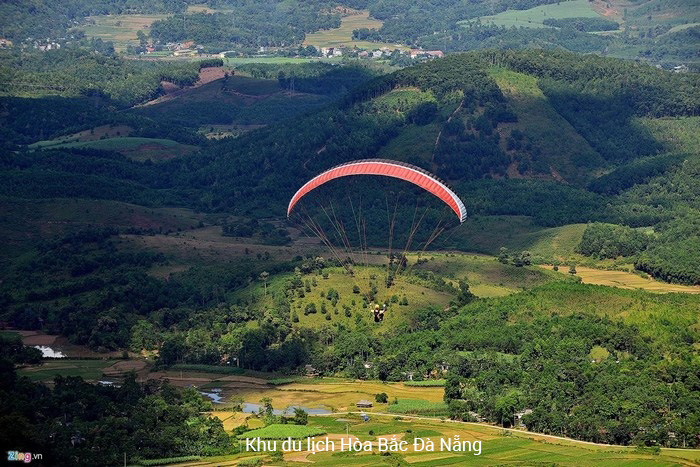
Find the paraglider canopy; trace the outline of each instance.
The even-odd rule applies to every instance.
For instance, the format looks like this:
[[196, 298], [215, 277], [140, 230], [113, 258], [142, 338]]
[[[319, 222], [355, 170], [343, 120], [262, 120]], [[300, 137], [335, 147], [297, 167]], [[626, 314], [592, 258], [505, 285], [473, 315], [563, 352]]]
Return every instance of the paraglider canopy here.
[[288, 204], [287, 216], [289, 217], [298, 201], [308, 193], [329, 181], [343, 177], [359, 175], [371, 175], [392, 177], [404, 180], [420, 187], [437, 197], [451, 208], [462, 224], [467, 216], [465, 205], [461, 200], [445, 183], [435, 176], [420, 168], [406, 163], [382, 159], [364, 159], [340, 164], [318, 175], [307, 182], [297, 191]]

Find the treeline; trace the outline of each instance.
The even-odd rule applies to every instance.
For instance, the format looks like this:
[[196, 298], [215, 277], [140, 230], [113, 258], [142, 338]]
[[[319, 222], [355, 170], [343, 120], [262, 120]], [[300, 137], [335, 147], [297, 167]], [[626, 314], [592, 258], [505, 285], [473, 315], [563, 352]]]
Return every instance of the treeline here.
[[607, 258], [615, 258], [621, 256], [633, 256], [643, 251], [651, 244], [654, 239], [653, 234], [624, 226], [596, 223], [588, 226], [584, 232], [581, 240], [576, 249], [577, 252], [587, 256], [591, 256], [602, 259]]
[[222, 232], [224, 236], [251, 238], [258, 240], [266, 244], [273, 245], [282, 245], [290, 243], [291, 239], [286, 229], [280, 228], [276, 228], [268, 222], [260, 222], [256, 219], [243, 219], [232, 222], [223, 223]]
[[[15, 50], [4, 51], [0, 54], [3, 82], [2, 94], [13, 96], [38, 96], [55, 95], [75, 97], [80, 96], [89, 96], [98, 102], [106, 98], [119, 107], [131, 106], [156, 97], [162, 92], [161, 81], [169, 81], [182, 86], [193, 85], [198, 79], [198, 74], [201, 65], [197, 61], [182, 63], [152, 62], [125, 60], [115, 56], [108, 56], [97, 54], [86, 48], [76, 46], [53, 50], [44, 53]], [[215, 63], [204, 61], [204, 66], [210, 66]]]
[[112, 386], [85, 383], [82, 378], [57, 376], [51, 388], [17, 375], [10, 361], [0, 358], [0, 426], [0, 439], [9, 446], [24, 452], [41, 453], [43, 465], [73, 465], [78, 462], [93, 465], [116, 465], [126, 460], [135, 465], [141, 460], [193, 455], [207, 456], [237, 453], [233, 438], [226, 433], [220, 420], [206, 415], [211, 406], [194, 388], [181, 389], [164, 382], [152, 380], [144, 384], [137, 383], [135, 374], [127, 375], [122, 385]]

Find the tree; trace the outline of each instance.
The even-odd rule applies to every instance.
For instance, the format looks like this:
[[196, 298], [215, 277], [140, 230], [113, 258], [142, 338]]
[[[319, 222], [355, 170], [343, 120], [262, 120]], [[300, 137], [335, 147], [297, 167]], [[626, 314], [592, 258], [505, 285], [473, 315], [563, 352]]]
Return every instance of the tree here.
[[269, 273], [265, 271], [261, 272], [259, 278], [264, 282], [264, 286], [265, 294], [266, 296], [266, 287], [267, 281], [269, 277]]
[[300, 408], [295, 408], [294, 410], [294, 414], [293, 423], [296, 425], [307, 425], [308, 423], [308, 413], [302, 409]]
[[136, 35], [137, 35], [137, 39], [139, 40], [140, 48], [144, 49], [147, 45], [147, 37], [146, 35], [143, 31], [139, 30]]
[[569, 268], [568, 273], [572, 275], [575, 275], [577, 273], [576, 266], [574, 263], [572, 263]]
[[260, 415], [264, 415], [266, 417], [272, 417], [274, 412], [274, 411], [271, 398], [267, 397], [265, 397], [260, 400], [260, 404], [259, 413]]
[[500, 262], [503, 264], [508, 264], [509, 262], [509, 256], [508, 251], [506, 247], [501, 247], [499, 251], [498, 260]]
[[465, 305], [471, 302], [477, 298], [470, 290], [469, 286], [465, 280], [459, 280], [459, 291], [456, 300], [456, 305], [461, 306]]
[[382, 392], [375, 395], [375, 401], [378, 403], [387, 403], [388, 401], [388, 396], [386, 393]]

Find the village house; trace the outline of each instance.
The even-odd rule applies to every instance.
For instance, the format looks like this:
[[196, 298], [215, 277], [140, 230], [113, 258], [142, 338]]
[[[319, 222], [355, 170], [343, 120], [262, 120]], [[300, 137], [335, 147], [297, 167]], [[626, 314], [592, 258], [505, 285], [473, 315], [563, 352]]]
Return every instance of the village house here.
[[365, 400], [361, 400], [357, 402], [356, 405], [359, 408], [371, 408], [373, 407], [373, 403], [371, 401]]
[[309, 377], [314, 377], [319, 375], [319, 373], [312, 365], [308, 364], [306, 365], [305, 366], [305, 375]]
[[444, 57], [444, 53], [439, 50], [431, 50], [411, 49], [409, 52], [410, 57], [414, 59], [419, 57], [436, 58], [440, 58]]
[[518, 428], [526, 428], [526, 426], [523, 421], [523, 417], [527, 415], [532, 414], [533, 410], [528, 408], [514, 414], [515, 422], [515, 427]]

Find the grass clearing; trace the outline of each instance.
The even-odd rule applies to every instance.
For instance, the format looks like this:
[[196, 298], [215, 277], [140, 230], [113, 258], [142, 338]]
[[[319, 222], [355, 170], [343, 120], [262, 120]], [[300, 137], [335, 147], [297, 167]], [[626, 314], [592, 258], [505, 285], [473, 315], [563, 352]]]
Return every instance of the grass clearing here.
[[43, 149], [93, 149], [119, 152], [128, 157], [134, 160], [141, 161], [150, 160], [154, 162], [172, 159], [178, 157], [192, 153], [198, 149], [196, 146], [182, 144], [172, 140], [167, 139], [136, 137], [130, 137], [118, 137], [89, 141], [60, 142], [57, 144], [51, 144], [47, 141], [36, 143]]
[[31, 149], [40, 149], [68, 143], [95, 141], [107, 138], [113, 138], [121, 136], [129, 136], [133, 129], [125, 125], [102, 125], [91, 129], [49, 140], [39, 141], [28, 146]]
[[419, 159], [430, 163], [434, 149], [435, 141], [441, 129], [440, 125], [436, 123], [432, 123], [424, 126], [418, 126], [414, 124], [410, 124], [405, 126], [396, 137], [391, 139], [388, 143], [379, 150], [377, 157], [395, 160], [409, 161]]
[[358, 11], [354, 10], [350, 10], [351, 14], [342, 17], [340, 27], [333, 29], [318, 31], [307, 35], [303, 45], [312, 45], [317, 48], [328, 47], [357, 47], [363, 49], [378, 49], [384, 47], [395, 49], [407, 50], [406, 45], [352, 40], [352, 30], [363, 28], [374, 29], [382, 28], [383, 22], [369, 17], [369, 11], [365, 10]]
[[166, 232], [180, 230], [190, 230], [206, 217], [190, 210], [182, 208], [151, 208], [117, 201], [78, 199], [48, 199], [30, 200], [11, 198], [0, 198], [0, 210], [3, 220], [0, 224], [0, 235], [5, 240], [0, 247], [0, 255], [15, 255], [22, 252], [23, 248], [44, 238], [76, 231], [97, 223], [95, 215], [99, 216], [99, 226], [121, 228], [134, 228]]
[[512, 27], [541, 28], [551, 27], [543, 24], [543, 20], [552, 19], [576, 18], [580, 17], [593, 18], [601, 17], [594, 11], [589, 0], [570, 0], [558, 2], [554, 4], [543, 5], [525, 10], [508, 10], [492, 16], [483, 16], [478, 18], [483, 23], [489, 23], [498, 26]]
[[87, 18], [85, 23], [76, 29], [83, 30], [88, 38], [100, 38], [105, 41], [113, 41], [116, 50], [121, 51], [125, 51], [128, 45], [138, 46], [137, 32], [141, 29], [147, 36], [150, 32], [150, 28], [152, 23], [158, 20], [164, 19], [171, 15], [165, 14], [125, 14], [121, 15], [103, 15], [91, 16]]
[[329, 96], [301, 93], [291, 93], [280, 88], [276, 80], [266, 80], [237, 76], [229, 79], [229, 84], [225, 84], [222, 80], [216, 80], [197, 87], [188, 89], [174, 98], [167, 99], [134, 109], [134, 112], [158, 119], [197, 128], [210, 124], [232, 125], [266, 125], [318, 107], [329, 101]]
[[508, 295], [527, 288], [556, 280], [558, 276], [534, 267], [517, 267], [510, 264], [503, 264], [497, 261], [495, 257], [479, 255], [436, 253], [423, 254], [428, 260], [427, 262], [416, 266], [417, 270], [431, 271], [437, 275], [454, 282], [460, 279], [466, 279], [471, 291], [479, 297], [492, 297]]
[[[390, 304], [383, 323], [375, 327], [378, 333], [388, 329], [400, 322], [407, 311], [429, 306], [445, 307], [453, 297], [448, 293], [432, 289], [428, 283], [416, 282], [414, 278], [398, 275], [394, 284], [388, 289], [385, 284], [386, 272], [385, 268], [356, 266], [353, 278], [342, 268], [324, 268], [327, 278], [319, 274], [302, 275], [301, 279], [304, 283], [309, 282], [309, 291], [304, 291], [303, 297], [297, 296], [291, 301], [292, 313], [299, 318], [294, 327], [318, 329], [326, 325], [341, 323], [350, 327], [355, 327], [358, 321], [368, 323], [372, 321], [370, 306], [363, 307], [363, 300], [370, 289], [369, 282], [376, 283], [377, 290], [376, 301]], [[273, 306], [276, 297], [284, 294], [287, 282], [293, 278], [292, 272], [273, 277], [268, 281], [266, 293], [262, 283], [255, 283], [234, 294], [234, 299], [250, 300], [255, 303], [254, 307], [260, 310]], [[331, 288], [339, 293], [339, 299], [335, 305], [326, 297]], [[409, 303], [405, 306], [391, 300], [394, 295], [399, 301], [404, 295]], [[305, 313], [308, 307], [315, 306], [315, 312]], [[360, 293], [354, 293], [353, 288], [356, 284], [360, 289]]]
[[534, 254], [543, 258], [562, 259], [575, 255], [574, 250], [580, 241], [587, 224], [572, 224], [551, 228], [544, 228], [534, 223], [532, 218], [525, 216], [477, 216], [470, 217], [451, 234], [448, 242], [441, 245], [441, 249], [457, 249], [465, 251], [491, 255], [498, 255], [500, 247], [505, 247], [512, 252], [519, 252], [527, 250]]

